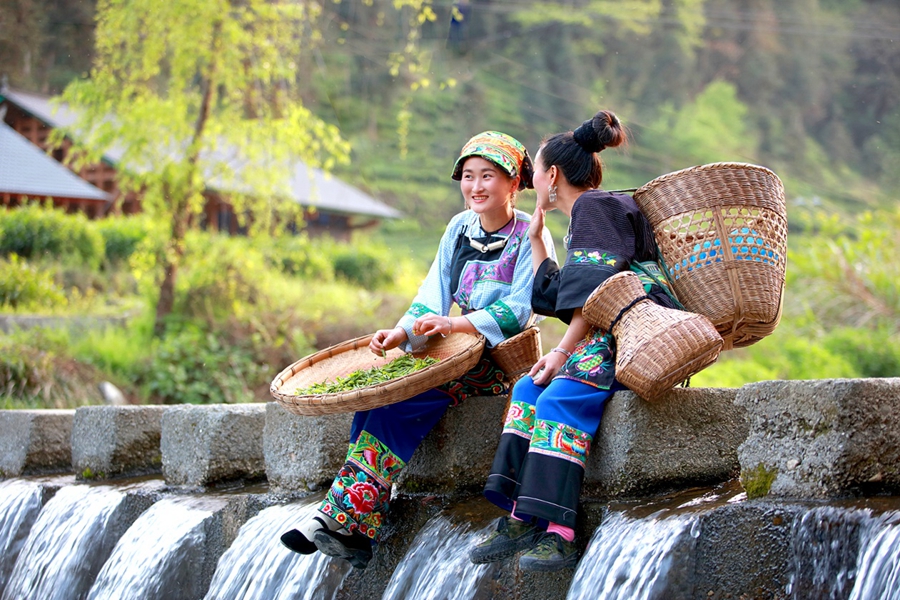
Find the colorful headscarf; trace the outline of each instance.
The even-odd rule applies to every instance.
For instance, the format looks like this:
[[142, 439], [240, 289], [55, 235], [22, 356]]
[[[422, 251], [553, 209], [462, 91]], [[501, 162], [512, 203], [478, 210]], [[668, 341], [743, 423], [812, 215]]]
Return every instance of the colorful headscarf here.
[[521, 176], [518, 189], [532, 188], [533, 165], [526, 148], [516, 139], [506, 134], [495, 131], [487, 131], [476, 135], [469, 140], [463, 148], [455, 164], [451, 177], [455, 180], [461, 180], [463, 164], [468, 157], [478, 156], [492, 162], [502, 169], [511, 177]]

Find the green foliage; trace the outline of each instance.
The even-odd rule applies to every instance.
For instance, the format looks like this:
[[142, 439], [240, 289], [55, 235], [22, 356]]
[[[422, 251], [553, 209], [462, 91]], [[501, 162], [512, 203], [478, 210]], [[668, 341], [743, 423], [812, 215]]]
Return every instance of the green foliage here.
[[50, 308], [65, 305], [67, 300], [62, 290], [57, 286], [49, 273], [40, 270], [20, 258], [15, 254], [11, 254], [7, 260], [0, 259], [0, 309], [5, 308], [28, 310], [37, 310], [43, 308]]
[[383, 248], [375, 248], [368, 245], [357, 244], [353, 247], [336, 253], [333, 258], [335, 274], [349, 282], [365, 289], [376, 289], [394, 283], [395, 276], [393, 267], [394, 263], [390, 253]]
[[67, 354], [68, 335], [66, 331], [38, 328], [0, 336], [0, 405], [4, 408], [71, 408], [96, 402], [99, 398], [95, 386], [100, 380], [96, 371], [89, 366], [71, 359]]
[[128, 260], [138, 249], [143, 241], [150, 236], [159, 235], [158, 229], [146, 215], [133, 216], [109, 217], [97, 222], [96, 227], [103, 239], [105, 248], [105, 259], [112, 263], [121, 263]]
[[859, 377], [900, 377], [900, 342], [895, 331], [886, 328], [870, 329], [840, 327], [825, 334], [821, 342], [824, 348], [834, 355], [840, 356], [850, 363]]
[[235, 403], [255, 400], [251, 388], [260, 378], [262, 367], [253, 361], [252, 353], [245, 347], [223, 343], [215, 333], [191, 326], [176, 332], [170, 332], [158, 344], [150, 360], [138, 369], [138, 381], [153, 398], [164, 403]]
[[0, 255], [16, 254], [28, 259], [50, 256], [69, 259], [91, 266], [98, 265], [104, 254], [102, 238], [82, 213], [66, 214], [61, 211], [50, 208], [45, 208], [37, 204], [30, 204], [13, 210], [0, 211]]
[[316, 242], [312, 241], [305, 234], [295, 236], [281, 236], [274, 238], [262, 238], [256, 245], [263, 255], [268, 264], [287, 274], [310, 280], [328, 281], [334, 278], [334, 267], [327, 253], [323, 251], [321, 240]]

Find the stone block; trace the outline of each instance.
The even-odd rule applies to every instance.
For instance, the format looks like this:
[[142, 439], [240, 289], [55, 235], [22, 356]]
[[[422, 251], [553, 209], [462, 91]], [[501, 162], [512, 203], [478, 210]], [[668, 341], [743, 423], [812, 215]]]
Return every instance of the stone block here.
[[97, 479], [158, 473], [161, 469], [160, 435], [162, 414], [167, 409], [162, 406], [87, 406], [78, 408], [75, 413], [72, 435], [72, 464], [77, 477], [85, 479]]
[[299, 416], [289, 412], [276, 402], [267, 403], [263, 439], [263, 447], [266, 474], [272, 490], [281, 493], [306, 493], [329, 486], [342, 465], [347, 454], [348, 443], [353, 414], [345, 413], [317, 416]]
[[75, 410], [1, 410], [0, 415], [0, 474], [4, 477], [13, 477], [30, 474], [62, 472], [71, 471], [72, 456], [71, 437]]
[[442, 494], [465, 492], [480, 492], [483, 488], [488, 475], [502, 430], [507, 401], [507, 396], [491, 397], [473, 397], [448, 410], [432, 431], [426, 436], [397, 480], [400, 491], [408, 493], [423, 492]]
[[721, 482], [734, 476], [738, 470], [737, 448], [746, 439], [748, 428], [745, 409], [734, 404], [736, 389], [676, 388], [656, 402], [649, 402], [630, 391], [618, 392], [609, 400], [587, 462], [584, 484], [584, 495], [598, 497], [632, 496], [664, 489]]
[[162, 414], [160, 443], [162, 458], [162, 471], [167, 484], [174, 486], [191, 487], [201, 487], [220, 482], [235, 480], [255, 480], [264, 476], [265, 466], [263, 455], [263, 432], [265, 424], [265, 403], [231, 405], [186, 405], [170, 407]]
[[741, 480], [750, 497], [819, 498], [835, 498], [870, 489], [877, 491], [900, 489], [900, 378], [871, 378], [798, 381], [768, 381], [744, 385], [738, 392], [735, 402], [747, 410], [750, 426], [748, 438], [739, 448]]

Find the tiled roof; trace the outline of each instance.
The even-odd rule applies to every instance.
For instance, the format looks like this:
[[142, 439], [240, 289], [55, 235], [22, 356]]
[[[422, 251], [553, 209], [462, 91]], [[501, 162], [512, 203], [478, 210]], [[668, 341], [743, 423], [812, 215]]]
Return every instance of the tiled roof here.
[[[318, 169], [310, 168], [297, 158], [293, 163], [290, 185], [293, 200], [301, 205], [333, 212], [382, 218], [400, 218], [402, 213], [351, 185]], [[0, 93], [0, 101], [5, 99], [52, 127], [68, 127], [76, 123], [77, 114], [64, 103], [56, 104], [48, 97], [7, 88]], [[119, 165], [122, 155], [121, 149], [112, 148], [105, 152], [104, 159], [115, 165]], [[227, 189], [216, 189], [227, 194]], [[211, 187], [215, 188], [214, 182]]]
[[0, 120], [0, 194], [4, 193], [34, 196], [85, 199], [107, 202], [110, 198], [108, 194], [79, 177], [57, 161], [50, 157], [29, 141]]

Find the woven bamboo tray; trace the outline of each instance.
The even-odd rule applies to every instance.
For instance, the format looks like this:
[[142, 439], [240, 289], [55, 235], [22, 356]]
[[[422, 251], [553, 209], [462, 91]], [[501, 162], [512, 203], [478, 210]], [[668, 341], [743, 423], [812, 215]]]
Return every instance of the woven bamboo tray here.
[[490, 350], [490, 355], [492, 360], [505, 374], [508, 381], [512, 385], [528, 372], [531, 368], [542, 356], [540, 329], [536, 326], [530, 326], [518, 334], [502, 342]]
[[787, 249], [787, 218], [783, 184], [772, 171], [756, 165], [724, 162], [693, 167], [662, 176], [644, 185], [635, 192], [634, 199], [652, 227], [676, 295], [688, 311], [704, 315], [710, 319], [724, 339], [726, 349], [751, 345], [771, 333], [780, 321], [783, 300]]
[[313, 384], [345, 376], [355, 371], [383, 365], [404, 354], [400, 349], [389, 350], [383, 357], [372, 353], [368, 346], [373, 334], [367, 335], [332, 346], [303, 358], [287, 367], [275, 377], [270, 387], [270, 394], [287, 410], [298, 415], [318, 415], [369, 410], [408, 399], [418, 394], [459, 377], [475, 366], [481, 357], [485, 342], [482, 336], [455, 332], [445, 338], [433, 336], [414, 356], [437, 358], [439, 362], [405, 376], [373, 386], [331, 394], [297, 395], [295, 391]]
[[655, 401], [671, 389], [716, 361], [725, 342], [708, 318], [701, 315], [663, 307], [646, 298], [640, 279], [634, 272], [626, 271], [615, 275], [602, 283], [589, 297], [583, 309], [583, 316], [588, 323], [607, 331], [611, 329], [616, 341], [616, 379], [646, 400]]

